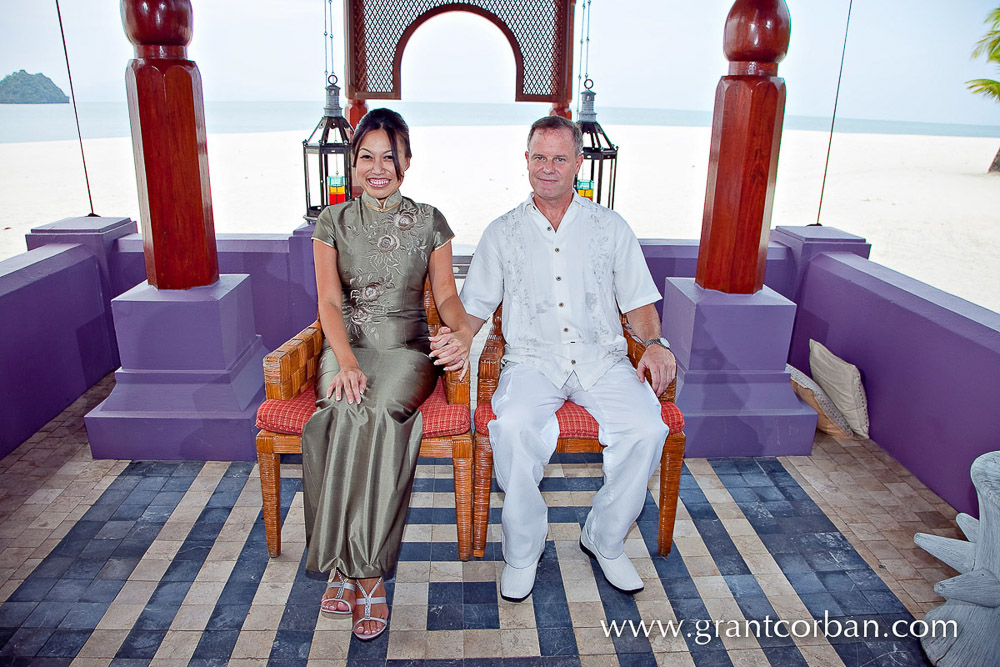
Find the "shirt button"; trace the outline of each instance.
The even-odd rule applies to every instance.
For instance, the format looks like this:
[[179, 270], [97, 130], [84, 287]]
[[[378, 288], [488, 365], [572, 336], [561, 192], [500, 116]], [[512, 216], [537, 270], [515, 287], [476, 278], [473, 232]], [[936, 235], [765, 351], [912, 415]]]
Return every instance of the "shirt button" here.
[[546, 229], [546, 231], [552, 231], [551, 225], [550, 227], [549, 225]]
[[576, 360], [571, 360], [571, 364], [575, 365], [576, 364]]
[[560, 250], [557, 246], [555, 249], [555, 253], [556, 252], [558, 253]]
[[568, 332], [568, 328], [563, 328], [563, 332]]
[[564, 305], [563, 301], [562, 303], [561, 301], [558, 305], [559, 307], [563, 307]]
[[561, 281], [561, 276], [557, 276], [556, 279], [557, 281]]

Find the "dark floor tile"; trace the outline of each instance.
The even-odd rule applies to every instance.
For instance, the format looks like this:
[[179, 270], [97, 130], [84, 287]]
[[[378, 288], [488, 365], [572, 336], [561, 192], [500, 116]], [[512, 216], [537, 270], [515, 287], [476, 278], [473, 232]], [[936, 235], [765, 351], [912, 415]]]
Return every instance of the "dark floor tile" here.
[[544, 656], [567, 655], [572, 656], [578, 654], [577, 646], [573, 632], [568, 632], [563, 628], [539, 628], [537, 631], [539, 643], [540, 654]]
[[87, 544], [80, 552], [80, 557], [89, 559], [107, 561], [116, 551], [121, 544], [121, 539], [95, 539]]
[[287, 660], [300, 660], [304, 661], [308, 658], [313, 634], [312, 631], [300, 631], [279, 629], [276, 635], [269, 658], [269, 664], [274, 664], [278, 661]]
[[56, 629], [35, 655], [42, 657], [61, 657], [70, 658], [75, 657], [91, 635], [91, 630], [61, 629]]
[[66, 629], [92, 630], [96, 628], [101, 619], [107, 611], [108, 605], [103, 603], [88, 603], [79, 602], [69, 605], [69, 611], [60, 623], [59, 628]]
[[56, 580], [51, 579], [30, 578], [21, 583], [18, 587], [7, 599], [11, 602], [39, 602], [44, 599], [52, 587], [57, 583]]
[[188, 593], [191, 584], [188, 582], [162, 582], [157, 587], [150, 598], [149, 605], [179, 607]]
[[197, 576], [203, 564], [202, 562], [191, 560], [179, 560], [171, 562], [160, 581], [170, 581], [193, 582]]
[[98, 573], [96, 579], [112, 579], [127, 580], [140, 560], [139, 558], [111, 558]]
[[0, 650], [0, 656], [23, 657], [31, 657], [36, 655], [54, 631], [54, 628], [20, 627]]
[[9, 601], [0, 605], [0, 627], [11, 628], [19, 627], [28, 617], [34, 610], [38, 603], [36, 602], [15, 602]]
[[68, 612], [68, 605], [62, 602], [44, 601], [36, 604], [35, 608], [29, 615], [20, 625], [25, 628], [57, 628], [65, 616]]
[[536, 627], [541, 628], [572, 628], [572, 623], [568, 607], [565, 603], [545, 603], [535, 602], [534, 609]]
[[167, 629], [159, 630], [132, 629], [124, 640], [115, 657], [129, 659], [152, 659], [160, 646]]
[[499, 616], [499, 610], [496, 603], [490, 604], [467, 604], [463, 605], [463, 625], [464, 629], [500, 629]]
[[133, 627], [139, 630], [146, 630], [165, 631], [169, 629], [176, 615], [177, 607], [168, 605], [147, 605], [143, 610]]
[[94, 579], [80, 597], [80, 602], [103, 603], [109, 603], [113, 601], [124, 585], [124, 580], [108, 579]]
[[246, 618], [249, 611], [249, 604], [244, 605], [234, 604], [217, 604], [207, 624], [206, 629], [214, 631], [219, 630], [239, 630], [242, 626]]
[[831, 594], [825, 592], [821, 593], [800, 594], [799, 596], [802, 601], [814, 618], [823, 618], [826, 614], [830, 617], [835, 617], [842, 616], [843, 612]]
[[465, 582], [462, 586], [463, 602], [466, 604], [497, 604], [497, 587], [495, 582], [490, 581], [488, 582]]
[[463, 594], [463, 582], [430, 582], [428, 586], [428, 603], [432, 605], [461, 604], [465, 602]]
[[810, 571], [788, 572], [786, 570], [785, 575], [789, 582], [793, 587], [798, 595], [827, 592], [825, 587], [819, 579], [816, 573]]
[[864, 590], [863, 593], [876, 613], [881, 614], [907, 613], [907, 609], [891, 591], [887, 590]]
[[618, 656], [618, 662], [621, 667], [654, 667], [658, 664], [655, 657], [651, 652], [647, 653], [640, 652], [636, 653], [623, 653]]
[[231, 630], [205, 630], [193, 654], [192, 659], [226, 659], [230, 656], [239, 636], [239, 629]]
[[63, 575], [63, 579], [94, 579], [107, 562], [106, 558], [97, 559], [75, 558], [73, 562]]
[[428, 607], [427, 626], [428, 631], [439, 630], [459, 630], [464, 628], [464, 605], [456, 604], [430, 604]]
[[700, 595], [693, 581], [689, 578], [683, 578], [676, 577], [660, 579], [669, 600], [673, 600], [683, 598], [700, 598]]
[[50, 554], [34, 569], [28, 579], [57, 579], [61, 577], [72, 564], [74, 559], [69, 557], [65, 557], [53, 556]]

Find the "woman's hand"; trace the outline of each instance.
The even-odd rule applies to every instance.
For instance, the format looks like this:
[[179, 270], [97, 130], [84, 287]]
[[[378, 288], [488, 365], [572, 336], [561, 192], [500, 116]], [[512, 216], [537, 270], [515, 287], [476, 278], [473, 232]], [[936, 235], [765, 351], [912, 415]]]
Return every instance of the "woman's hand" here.
[[430, 337], [432, 351], [429, 356], [436, 358], [435, 365], [443, 365], [446, 371], [461, 371], [459, 378], [464, 379], [470, 367], [469, 357], [472, 339], [470, 332], [466, 331], [452, 331], [449, 327], [443, 326], [438, 329], [437, 335]]
[[367, 378], [357, 365], [343, 368], [335, 375], [326, 393], [327, 398], [333, 397], [337, 401], [341, 401], [342, 395], [346, 396], [348, 404], [360, 403], [367, 386]]

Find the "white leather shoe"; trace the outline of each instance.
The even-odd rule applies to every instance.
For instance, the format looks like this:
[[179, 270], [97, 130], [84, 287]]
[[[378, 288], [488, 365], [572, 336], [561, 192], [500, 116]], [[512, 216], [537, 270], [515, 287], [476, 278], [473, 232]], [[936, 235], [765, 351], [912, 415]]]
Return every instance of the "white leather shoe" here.
[[610, 559], [603, 556], [591, 539], [585, 525], [580, 538], [581, 549], [590, 556], [596, 559], [607, 581], [613, 586], [623, 592], [633, 593], [643, 589], [644, 585], [640, 577], [628, 557], [623, 553], [616, 558]]
[[538, 562], [523, 568], [516, 568], [506, 563], [501, 575], [500, 586], [501, 596], [511, 601], [520, 601], [529, 596], [534, 585]]

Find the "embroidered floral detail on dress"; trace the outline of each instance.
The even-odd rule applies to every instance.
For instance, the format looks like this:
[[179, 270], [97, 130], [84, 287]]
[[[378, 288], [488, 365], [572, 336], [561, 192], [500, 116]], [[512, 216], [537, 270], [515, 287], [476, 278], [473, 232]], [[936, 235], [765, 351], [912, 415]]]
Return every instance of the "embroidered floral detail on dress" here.
[[381, 278], [369, 277], [368, 281], [362, 287], [351, 289], [343, 307], [344, 319], [349, 333], [354, 337], [363, 334], [377, 340], [378, 332], [374, 325], [389, 312], [388, 305], [381, 301], [387, 291], [395, 288], [395, 284], [389, 276]]
[[394, 217], [393, 222], [400, 231], [408, 231], [413, 229], [416, 224], [416, 219], [415, 212], [404, 210], [397, 213]]

